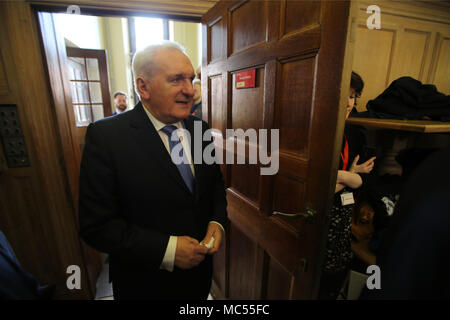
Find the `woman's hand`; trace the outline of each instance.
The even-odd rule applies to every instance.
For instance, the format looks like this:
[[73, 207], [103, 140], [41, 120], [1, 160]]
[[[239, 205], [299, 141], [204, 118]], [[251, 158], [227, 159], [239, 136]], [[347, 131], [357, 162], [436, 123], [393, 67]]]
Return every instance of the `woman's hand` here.
[[374, 166], [374, 162], [376, 158], [377, 157], [373, 157], [363, 163], [358, 165], [357, 163], [360, 157], [361, 156], [357, 155], [354, 160], [349, 170], [350, 172], [357, 173], [370, 173], [372, 170]]
[[[341, 170], [338, 170], [337, 181], [337, 185], [341, 184], [342, 185], [347, 186], [353, 189], [355, 189], [359, 188], [362, 184], [362, 180], [359, 174], [353, 172]], [[337, 190], [339, 186], [337, 186], [335, 190]]]

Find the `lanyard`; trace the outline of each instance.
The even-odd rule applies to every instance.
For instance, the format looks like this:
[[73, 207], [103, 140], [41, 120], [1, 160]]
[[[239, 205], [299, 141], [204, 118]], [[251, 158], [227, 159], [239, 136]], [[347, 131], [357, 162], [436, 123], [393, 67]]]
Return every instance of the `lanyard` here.
[[344, 149], [344, 153], [343, 155], [341, 151], [341, 157], [343, 161], [343, 169], [341, 170], [346, 170], [348, 163], [349, 158], [348, 149], [348, 142], [344, 134], [344, 143], [345, 141]]

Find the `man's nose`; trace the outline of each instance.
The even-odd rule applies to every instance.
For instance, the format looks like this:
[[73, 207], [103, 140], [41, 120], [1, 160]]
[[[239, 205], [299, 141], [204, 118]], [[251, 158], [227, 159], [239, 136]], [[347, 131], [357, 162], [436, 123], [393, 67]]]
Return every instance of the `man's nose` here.
[[183, 94], [193, 97], [195, 93], [195, 91], [192, 83], [189, 78], [189, 80], [186, 80], [184, 85], [183, 88]]

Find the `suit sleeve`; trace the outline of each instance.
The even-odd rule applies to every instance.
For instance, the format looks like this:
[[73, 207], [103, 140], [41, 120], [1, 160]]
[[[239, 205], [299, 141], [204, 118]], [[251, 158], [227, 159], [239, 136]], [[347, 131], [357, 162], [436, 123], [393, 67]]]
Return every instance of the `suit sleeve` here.
[[97, 250], [114, 255], [114, 258], [123, 261], [133, 262], [145, 268], [159, 268], [170, 236], [154, 230], [146, 229], [126, 221], [119, 209], [119, 187], [109, 151], [104, 128], [96, 127], [96, 124], [92, 124], [87, 128], [85, 147], [81, 163], [80, 174], [79, 217], [80, 236], [85, 242]]

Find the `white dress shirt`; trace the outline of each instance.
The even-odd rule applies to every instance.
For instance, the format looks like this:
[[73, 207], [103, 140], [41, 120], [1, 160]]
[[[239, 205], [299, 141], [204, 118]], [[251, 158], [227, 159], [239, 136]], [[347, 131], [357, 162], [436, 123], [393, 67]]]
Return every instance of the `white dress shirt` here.
[[[166, 251], [159, 269], [164, 269], [171, 272], [173, 271], [177, 244], [177, 236], [173, 236], [171, 235], [167, 246]], [[161, 129], [168, 125], [164, 123], [155, 118], [147, 109], [143, 104], [144, 109], [149, 118], [159, 135], [165, 147], [170, 155], [169, 137]], [[195, 173], [194, 166], [191, 155], [191, 151], [189, 141], [185, 135], [183, 130], [179, 130], [181, 131], [177, 131], [184, 151], [190, 164], [191, 171], [195, 179]], [[185, 129], [182, 121], [181, 121], [171, 124], [175, 126], [180, 129]], [[215, 223], [219, 225], [225, 234], [223, 226], [218, 222], [214, 221], [210, 221], [210, 223]]]

